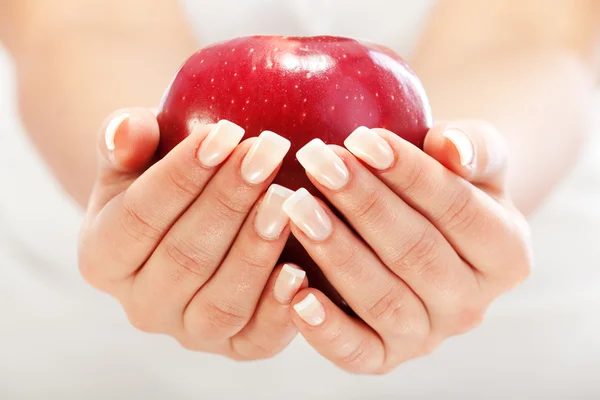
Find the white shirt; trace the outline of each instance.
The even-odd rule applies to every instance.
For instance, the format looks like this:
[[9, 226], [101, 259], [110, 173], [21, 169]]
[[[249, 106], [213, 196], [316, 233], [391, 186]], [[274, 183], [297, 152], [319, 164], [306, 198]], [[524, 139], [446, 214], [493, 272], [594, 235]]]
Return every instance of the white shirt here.
[[[272, 360], [241, 364], [221, 357], [185, 351], [170, 338], [136, 332], [128, 323], [117, 302], [85, 285], [77, 273], [76, 240], [82, 212], [64, 195], [35, 152], [17, 117], [14, 95], [14, 72], [6, 53], [0, 52], [0, 249], [0, 398], [149, 398], [338, 399], [453, 398], [463, 399], [600, 398], [600, 388], [595, 384], [600, 365], [600, 245], [600, 133], [592, 136], [577, 166], [532, 219], [537, 268], [527, 283], [495, 302], [482, 327], [466, 335], [450, 339], [431, 356], [404, 364], [391, 374], [383, 377], [353, 376], [338, 370], [314, 352], [300, 336], [280, 355]], [[296, 35], [332, 34], [370, 39], [394, 48], [399, 54], [407, 57], [434, 0], [318, 0], [224, 0], [205, 2], [188, 0], [186, 6], [203, 44], [253, 33]]]

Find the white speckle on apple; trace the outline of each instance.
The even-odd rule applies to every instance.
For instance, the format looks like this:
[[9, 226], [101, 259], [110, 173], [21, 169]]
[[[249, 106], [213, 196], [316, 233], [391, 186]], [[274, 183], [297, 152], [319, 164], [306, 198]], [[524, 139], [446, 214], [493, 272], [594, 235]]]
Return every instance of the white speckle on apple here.
[[360, 95], [360, 100], [363, 101], [364, 99], [364, 95]]
[[336, 89], [339, 89], [339, 84], [336, 84]]
[[331, 110], [334, 111], [335, 110], [335, 106], [331, 106]]
[[236, 49], [234, 48], [233, 47], [231, 51], [234, 52], [235, 52]]
[[345, 54], [342, 55], [343, 58], [347, 58], [347, 55]]
[[379, 93], [376, 93], [375, 96], [378, 97], [379, 97]]
[[224, 65], [227, 65], [229, 63], [226, 61], [225, 60]]
[[214, 82], [214, 78], [211, 78], [211, 81], [209, 82], [213, 83]]
[[305, 117], [308, 115], [305, 113], [303, 113], [302, 116]]
[[248, 99], [246, 102], [246, 104], [249, 104], [250, 100]]
[[265, 99], [264, 102], [267, 103], [268, 101], [268, 99]]
[[240, 88], [241, 91], [243, 88], [243, 86], [238, 87]]
[[187, 96], [183, 96], [182, 99], [182, 101], [185, 101], [186, 97]]
[[306, 78], [311, 78], [312, 74], [310, 72], [306, 74]]
[[357, 100], [357, 96], [354, 96], [354, 100]]
[[212, 109], [213, 108], [212, 104], [209, 108], [210, 109]]
[[194, 74], [192, 76], [193, 78], [197, 78], [195, 77], [198, 75]]
[[295, 85], [295, 88], [298, 89], [298, 85]]
[[254, 71], [256, 71], [256, 66], [253, 66], [252, 69]]
[[371, 113], [370, 111], [369, 116], [372, 117], [372, 112]]
[[348, 101], [349, 97], [349, 96], [345, 96], [345, 97]]
[[287, 108], [287, 104], [285, 104], [284, 103], [283, 108]]
[[395, 96], [393, 95], [391, 95], [391, 99], [394, 100], [395, 100]]
[[252, 53], [254, 52], [254, 48], [250, 48], [249, 52]]
[[279, 50], [276, 46], [274, 49], [275, 52], [279, 51]]
[[231, 104], [234, 104], [235, 102], [235, 101], [233, 98], [231, 101]]
[[305, 99], [302, 101], [306, 103], [307, 102], [307, 98], [303, 98]]
[[361, 73], [361, 71], [359, 69], [358, 72], [359, 76]]
[[234, 77], [238, 75], [237, 72], [233, 74]]
[[245, 111], [245, 107], [242, 107], [242, 111]]
[[200, 64], [204, 63], [204, 59], [203, 58], [200, 62]]
[[214, 102], [215, 98], [214, 96], [213, 96], [211, 96], [211, 100], [213, 100]]

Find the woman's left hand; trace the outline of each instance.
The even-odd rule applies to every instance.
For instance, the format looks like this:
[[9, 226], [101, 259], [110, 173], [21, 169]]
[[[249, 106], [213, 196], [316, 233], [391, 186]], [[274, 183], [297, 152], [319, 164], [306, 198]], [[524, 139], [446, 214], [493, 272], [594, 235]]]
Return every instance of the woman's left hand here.
[[503, 136], [491, 125], [476, 120], [437, 124], [427, 135], [423, 151], [386, 130], [359, 128], [344, 142], [347, 149], [314, 140], [298, 152], [297, 157], [314, 184], [345, 217], [353, 230], [304, 189], [299, 190], [283, 205], [292, 222], [292, 231], [359, 318], [347, 315], [318, 290], [312, 288], [299, 291], [293, 302], [296, 313], [293, 318], [302, 335], [321, 354], [343, 369], [354, 373], [375, 374], [387, 373], [403, 362], [429, 353], [448, 337], [469, 331], [479, 325], [488, 306], [493, 300], [525, 279], [532, 267], [531, 250], [527, 223], [508, 198], [506, 181], [507, 151]]

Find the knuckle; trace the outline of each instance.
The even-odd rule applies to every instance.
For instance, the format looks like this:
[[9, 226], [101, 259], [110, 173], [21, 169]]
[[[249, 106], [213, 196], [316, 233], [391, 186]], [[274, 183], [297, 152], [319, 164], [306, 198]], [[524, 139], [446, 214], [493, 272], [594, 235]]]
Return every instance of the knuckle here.
[[407, 306], [407, 296], [410, 290], [406, 287], [403, 288], [399, 287], [391, 289], [374, 304], [368, 310], [368, 315], [374, 320], [373, 325], [382, 326], [386, 326], [380, 329], [384, 330], [388, 335], [406, 340], [420, 340], [429, 334], [429, 320], [423, 315], [416, 314], [414, 308]]
[[424, 184], [427, 177], [422, 163], [418, 162], [413, 158], [409, 157], [405, 158], [399, 157], [397, 163], [395, 170], [402, 171], [401, 180], [399, 184], [401, 190], [406, 193], [413, 191], [418, 191]]
[[194, 181], [186, 171], [182, 171], [179, 169], [174, 168], [166, 174], [171, 185], [180, 197], [185, 198], [194, 198], [200, 193], [201, 187], [198, 182]]
[[440, 249], [433, 231], [431, 227], [426, 227], [417, 235], [413, 236], [404, 246], [400, 246], [390, 257], [391, 261], [391, 265], [395, 271], [411, 271], [420, 276], [435, 273], [435, 269], [441, 256]]
[[272, 358], [279, 353], [278, 349], [272, 346], [266, 347], [246, 336], [238, 338], [232, 342], [232, 347], [233, 351], [237, 357], [242, 360], [263, 360]]
[[145, 307], [139, 306], [130, 306], [126, 311], [127, 318], [132, 326], [138, 330], [143, 332], [150, 333], [157, 333], [160, 331], [157, 327], [154, 319], [150, 315]]
[[369, 226], [379, 226], [379, 223], [382, 219], [394, 215], [395, 217], [395, 213], [386, 212], [389, 210], [388, 205], [380, 192], [374, 190], [366, 193], [362, 202], [353, 211], [354, 217], [364, 225]]
[[363, 275], [362, 272], [364, 267], [360, 260], [358, 247], [353, 246], [342, 249], [343, 251], [336, 252], [335, 258], [332, 258], [328, 264], [334, 266], [337, 273], [346, 278], [354, 279]]
[[165, 243], [165, 251], [167, 256], [172, 263], [180, 267], [182, 271], [187, 272], [194, 276], [198, 277], [202, 279], [206, 279], [212, 269], [211, 267], [218, 264], [215, 255], [211, 253], [206, 249], [196, 245], [179, 240], [181, 239], [172, 238]]
[[208, 301], [210, 302], [206, 302], [201, 325], [201, 330], [205, 332], [215, 332], [219, 333], [225, 331], [229, 333], [234, 332], [230, 336], [240, 331], [250, 319], [249, 313], [241, 308], [230, 304], [222, 304], [218, 302]]
[[400, 326], [399, 321], [404, 318], [404, 313], [402, 312], [405, 305], [405, 298], [406, 292], [403, 290], [396, 287], [391, 288], [372, 305], [368, 308], [367, 312], [371, 319], [380, 323], [384, 323], [396, 327]]
[[454, 231], [458, 230], [463, 231], [468, 231], [479, 218], [479, 209], [475, 197], [471, 191], [467, 186], [463, 186], [453, 197], [447, 204], [449, 204], [442, 213], [439, 219], [440, 225], [445, 227], [449, 231]]
[[123, 201], [123, 211], [120, 216], [119, 220], [122, 228], [126, 234], [136, 241], [143, 242], [148, 240], [155, 241], [160, 240], [162, 236], [161, 230], [157, 228], [155, 223], [151, 222], [150, 218], [142, 214], [136, 206], [131, 204], [128, 200]]
[[235, 199], [242, 196], [233, 196], [220, 190], [217, 190], [213, 193], [215, 205], [215, 211], [221, 218], [228, 219], [238, 219], [243, 218], [247, 215], [247, 210], [245, 204]]
[[238, 254], [236, 258], [238, 263], [251, 273], [257, 271], [259, 272], [272, 269], [274, 263], [273, 260], [266, 255], [253, 252], [244, 251]]
[[369, 341], [362, 339], [352, 346], [348, 346], [349, 348], [340, 356], [340, 363], [347, 368], [353, 371], [367, 372], [375, 370], [372, 366], [372, 357], [373, 351], [372, 346]]
[[452, 317], [453, 322], [450, 331], [450, 335], [460, 335], [472, 331], [481, 325], [484, 319], [484, 310], [478, 307], [472, 305], [468, 305], [457, 308]]

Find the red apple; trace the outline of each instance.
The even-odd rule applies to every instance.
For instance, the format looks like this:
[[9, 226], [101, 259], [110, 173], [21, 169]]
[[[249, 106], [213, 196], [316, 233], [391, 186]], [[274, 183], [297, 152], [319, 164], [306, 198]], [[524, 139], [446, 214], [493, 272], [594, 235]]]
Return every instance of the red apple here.
[[[325, 143], [342, 145], [345, 138], [358, 126], [379, 127], [389, 129], [420, 148], [433, 120], [425, 92], [417, 77], [400, 57], [385, 47], [348, 38], [323, 36], [308, 37], [248, 36], [210, 45], [193, 54], [184, 64], [173, 79], [163, 98], [158, 117], [161, 135], [158, 157], [163, 156], [192, 132], [196, 125], [227, 119], [245, 128], [247, 137], [257, 136], [264, 130], [271, 130], [289, 139], [293, 144], [274, 182], [294, 190], [304, 187], [320, 198], [325, 199], [314, 187], [295, 158], [296, 151], [314, 138], [321, 138]], [[312, 286], [318, 287], [334, 298], [339, 305], [342, 301], [295, 239], [291, 238], [280, 260], [296, 263], [307, 271]]]

